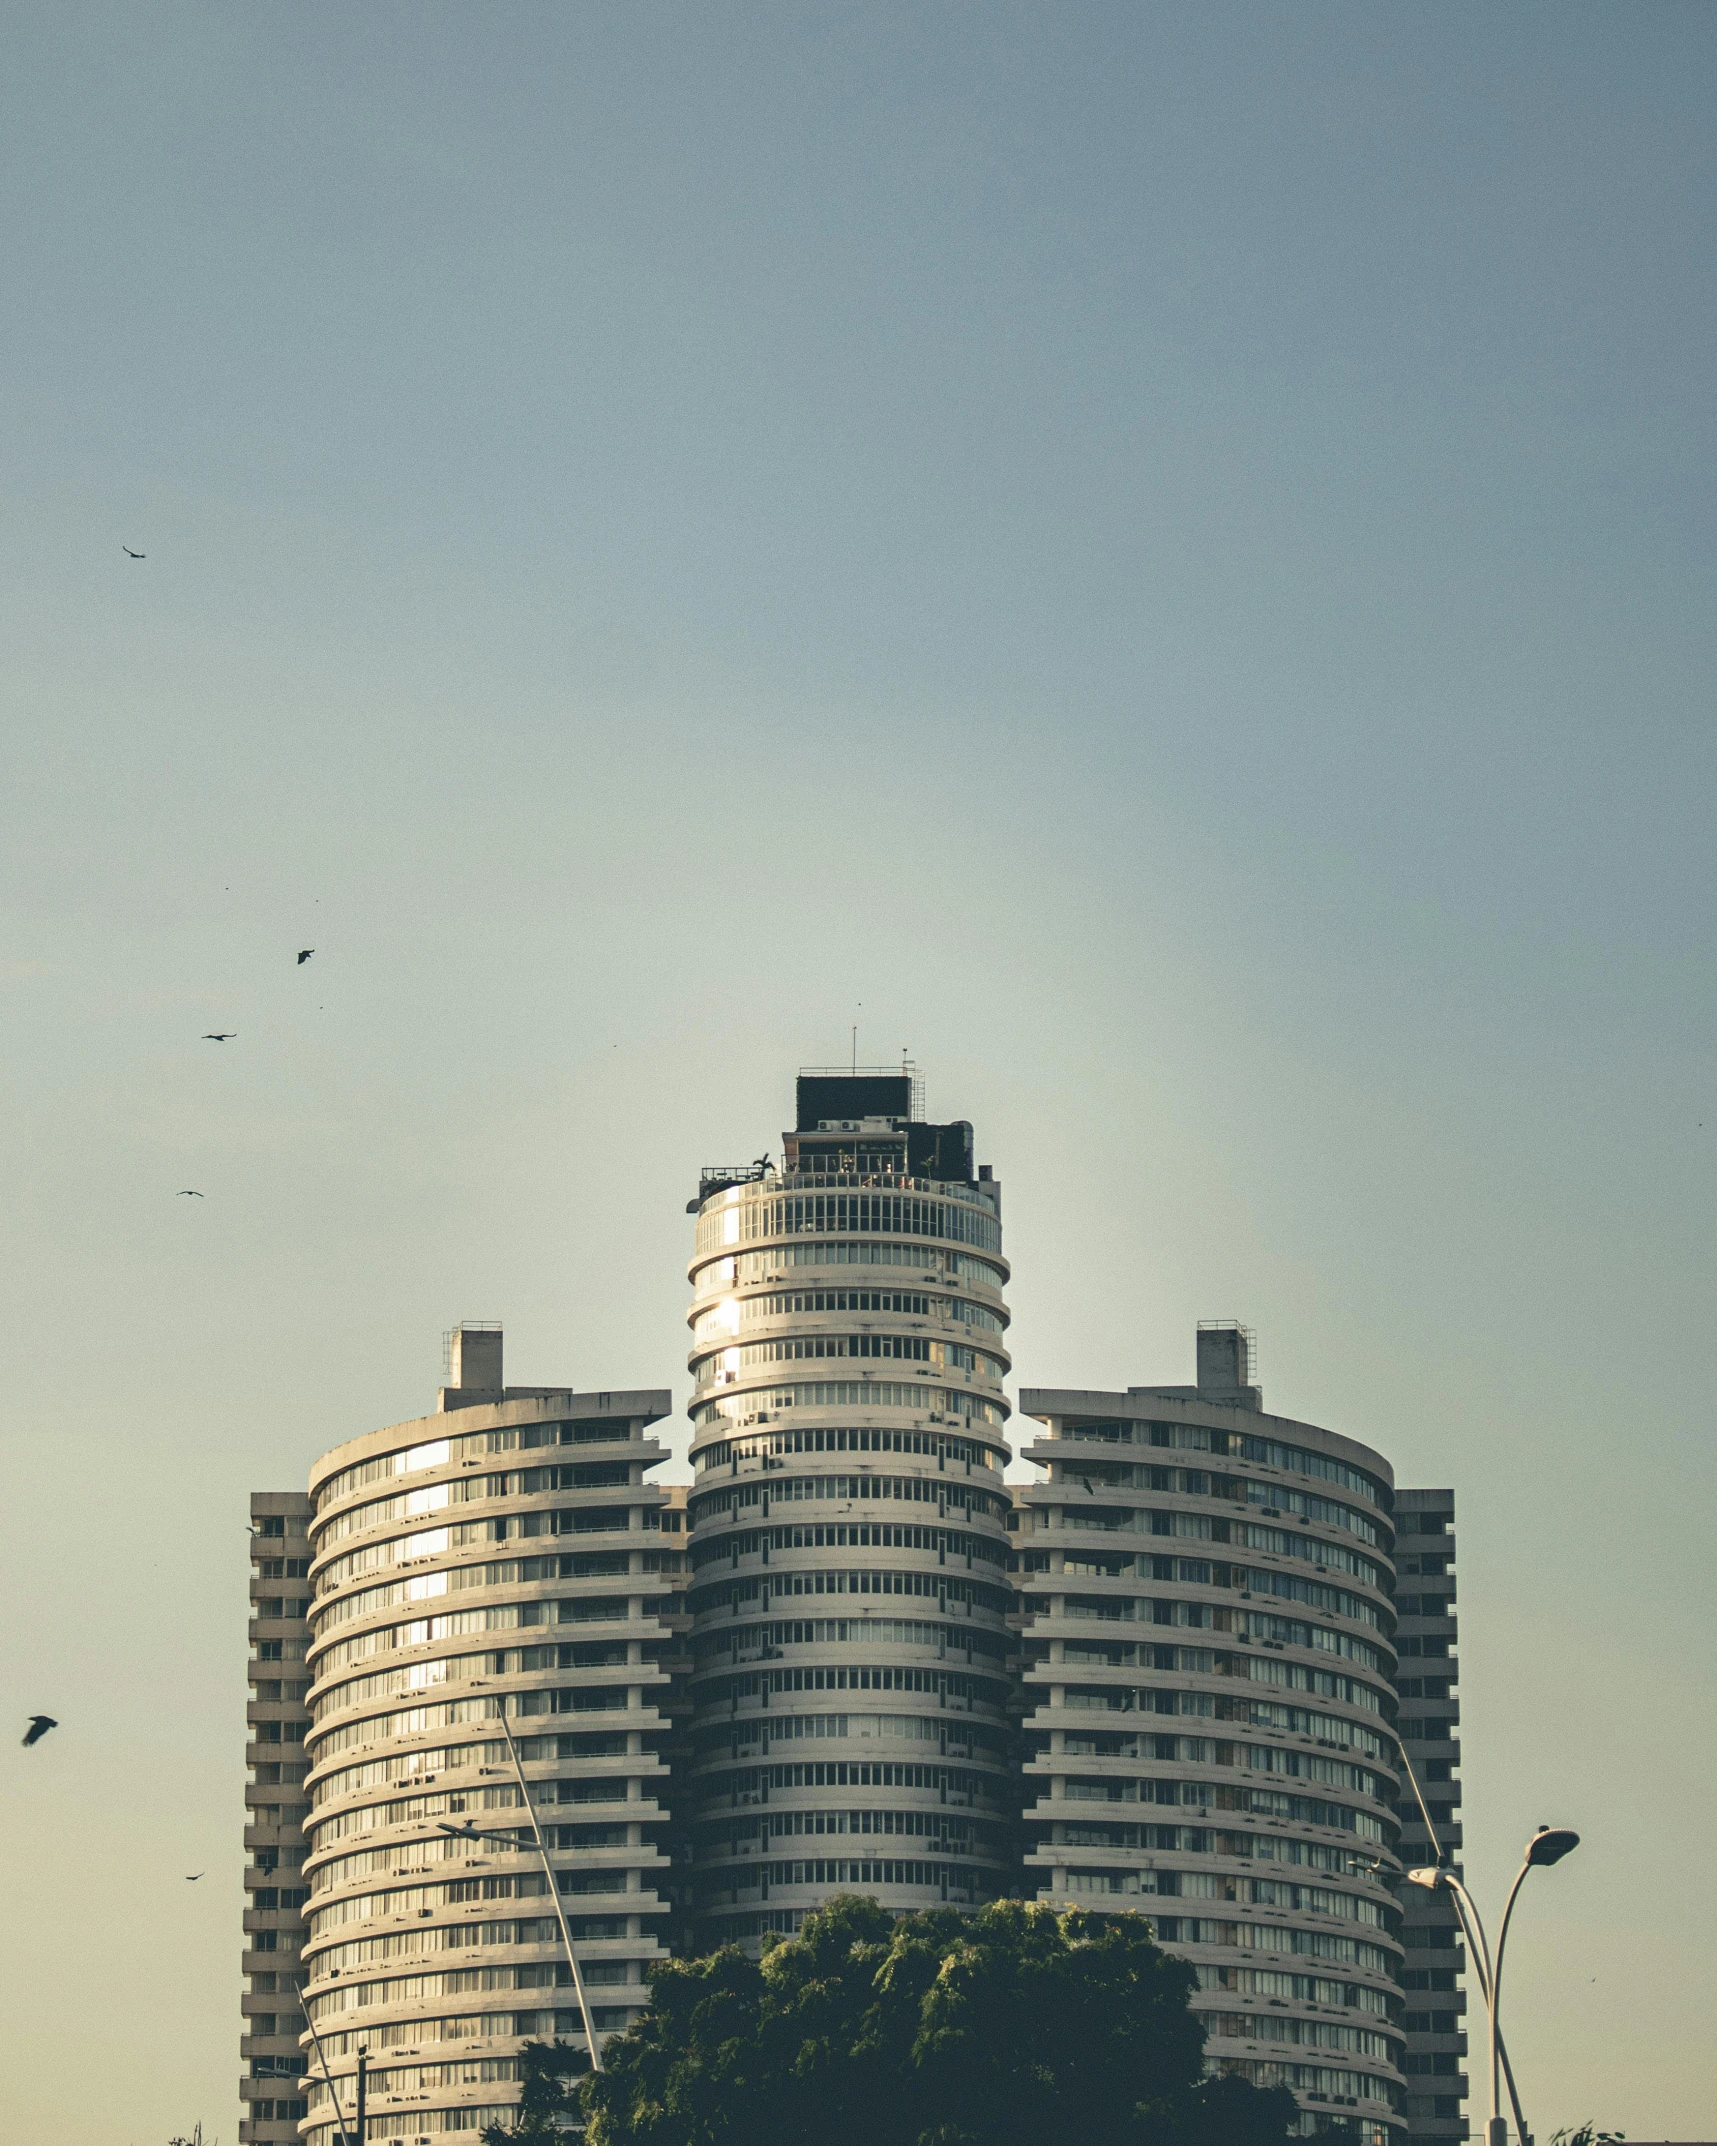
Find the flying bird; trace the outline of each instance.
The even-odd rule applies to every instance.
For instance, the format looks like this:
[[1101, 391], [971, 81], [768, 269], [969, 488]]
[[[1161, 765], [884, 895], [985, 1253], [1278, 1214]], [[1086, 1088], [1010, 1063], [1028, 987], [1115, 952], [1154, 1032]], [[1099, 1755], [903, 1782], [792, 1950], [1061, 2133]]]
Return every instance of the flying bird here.
[[201, 1198], [206, 1196], [199, 1191], [188, 1189], [183, 1189], [176, 1195], [182, 1197], [196, 1197]]
[[43, 1714], [37, 1714], [30, 1717], [30, 1725], [22, 1740], [23, 1747], [28, 1748], [38, 1742], [52, 1729], [58, 1726], [56, 1719]]
[[311, 947], [298, 951], [296, 959], [298, 965], [303, 965], [313, 954], [316, 950]]
[[186, 1882], [196, 1882], [206, 1873], [201, 1872], [194, 1874], [188, 1874], [186, 1878]]
[[222, 1042], [235, 1039], [237, 1032], [208, 1032], [203, 1035], [200, 1040], [211, 1040]]
[[128, 557], [134, 560], [143, 560], [147, 555], [132, 550], [122, 544], [122, 549]]

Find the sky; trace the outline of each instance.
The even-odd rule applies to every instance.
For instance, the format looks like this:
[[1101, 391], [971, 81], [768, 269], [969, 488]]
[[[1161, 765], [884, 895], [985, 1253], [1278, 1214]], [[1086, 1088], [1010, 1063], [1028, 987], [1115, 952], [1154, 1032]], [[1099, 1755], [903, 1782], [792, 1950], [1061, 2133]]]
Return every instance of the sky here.
[[297, 1486], [326, 1447], [432, 1408], [446, 1327], [501, 1318], [514, 1382], [687, 1388], [683, 1321], [696, 1173], [778, 1142], [800, 1064], [918, 1062], [933, 1118], [969, 1118], [1003, 1188], [1019, 1386], [1186, 1382], [1200, 1316], [1254, 1326], [1267, 1407], [1361, 1438], [1459, 1501], [1467, 1874], [1496, 1903], [1538, 1822], [1577, 1827], [1583, 1847], [1527, 1891], [1509, 1948], [1508, 2041], [1535, 2132], [1592, 2117], [1639, 2140], [1714, 2135], [1712, 1436], [1713, 398], [1717, 12], [1699, 5], [1159, 5], [99, 6], [0, 6], [0, 1169], [4, 1172], [0, 1720], [50, 1711], [62, 1727], [7, 1763], [0, 1832], [0, 2130], [80, 2146], [236, 2138], [248, 1492]]

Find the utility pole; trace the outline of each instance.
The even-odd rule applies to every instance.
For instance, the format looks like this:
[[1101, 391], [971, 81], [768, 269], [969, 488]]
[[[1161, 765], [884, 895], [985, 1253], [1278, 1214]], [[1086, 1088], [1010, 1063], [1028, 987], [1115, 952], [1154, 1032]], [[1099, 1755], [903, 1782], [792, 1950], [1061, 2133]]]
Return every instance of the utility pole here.
[[367, 2070], [368, 2066], [367, 2047], [360, 2046], [357, 2056], [356, 2085], [355, 2146], [365, 2146], [366, 2130]]

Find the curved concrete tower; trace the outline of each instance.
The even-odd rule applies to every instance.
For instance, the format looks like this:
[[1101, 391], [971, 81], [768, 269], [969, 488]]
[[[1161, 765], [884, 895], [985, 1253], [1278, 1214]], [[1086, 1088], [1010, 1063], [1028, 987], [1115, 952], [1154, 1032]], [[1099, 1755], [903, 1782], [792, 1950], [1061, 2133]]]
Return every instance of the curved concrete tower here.
[[1020, 1494], [1018, 1545], [1023, 1614], [1026, 1884], [1041, 1901], [1148, 1914], [1163, 1945], [1195, 1966], [1211, 2066], [1295, 2092], [1306, 2130], [1372, 2146], [1403, 2139], [1402, 1915], [1386, 1880], [1399, 1877], [1397, 1803], [1407, 1794], [1395, 1737], [1394, 1489], [1390, 1464], [1374, 1450], [1319, 1427], [1263, 1413], [1245, 1330], [1223, 1322], [1199, 1330], [1197, 1386], [1022, 1393], [1021, 1408], [1047, 1426], [1025, 1453], [1047, 1476]]
[[543, 1829], [599, 2037], [624, 2029], [645, 2001], [644, 1970], [666, 1956], [671, 1698], [679, 1555], [668, 1494], [643, 1480], [665, 1452], [645, 1431], [671, 1404], [667, 1391], [588, 1392], [503, 1386], [500, 1331], [466, 1326], [453, 1337], [452, 1375], [438, 1414], [365, 1435], [324, 1455], [311, 1472], [309, 1657], [302, 1999], [316, 2035], [301, 2038], [309, 2146], [333, 2146], [352, 2120], [359, 2055], [368, 2058], [366, 2141], [436, 2146], [442, 2135], [515, 2120], [523, 2042], [558, 2040], [583, 2055], [585, 2039], [559, 1923], [540, 1859], [517, 1840], [525, 1819], [502, 1710]]
[[910, 1073], [805, 1073], [780, 1161], [705, 1170], [699, 1189], [691, 1306], [695, 1483], [689, 1497], [694, 1720], [688, 1795], [693, 1837], [692, 1924], [699, 1947], [793, 1929], [830, 1892], [859, 1889], [893, 1909], [979, 1904], [1007, 1889], [1007, 1520], [1004, 1283], [998, 1184], [974, 1162], [969, 1124], [927, 1125], [916, 1114]]

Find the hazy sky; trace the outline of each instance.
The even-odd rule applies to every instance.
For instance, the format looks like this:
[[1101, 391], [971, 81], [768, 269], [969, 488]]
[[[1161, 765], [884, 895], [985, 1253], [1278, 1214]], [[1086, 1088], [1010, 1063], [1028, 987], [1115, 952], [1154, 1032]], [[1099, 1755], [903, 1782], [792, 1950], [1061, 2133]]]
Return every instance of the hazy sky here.
[[[433, 1401], [442, 1329], [504, 1319], [514, 1380], [672, 1386], [683, 1400], [686, 1216], [698, 1169], [776, 1142], [799, 1063], [911, 1052], [937, 1117], [970, 1117], [1004, 1187], [1017, 1371], [1025, 1384], [1184, 1381], [1197, 1317], [1236, 1315], [1258, 1328], [1267, 1405], [1370, 1441], [1459, 1500], [1469, 1875], [1492, 1902], [1540, 1820], [1585, 1836], [1571, 1862], [1533, 1880], [1510, 1955], [1510, 2040], [1541, 2137], [1589, 2115], [1639, 2138], [1712, 2136], [1713, 236], [1717, 11], [1707, 6], [0, 6], [5, 1272], [0, 2129], [61, 2146], [155, 2146], [198, 2120], [235, 2138], [247, 1541], [244, 1500]], [[29, 1754], [3, 1743], [38, 1708], [64, 1724]]]

